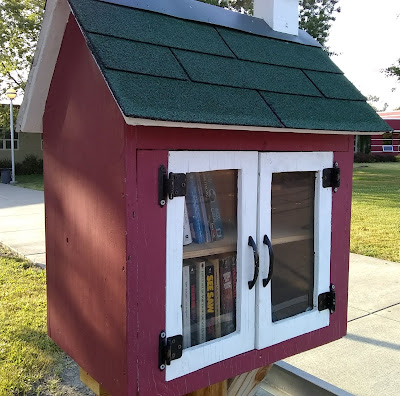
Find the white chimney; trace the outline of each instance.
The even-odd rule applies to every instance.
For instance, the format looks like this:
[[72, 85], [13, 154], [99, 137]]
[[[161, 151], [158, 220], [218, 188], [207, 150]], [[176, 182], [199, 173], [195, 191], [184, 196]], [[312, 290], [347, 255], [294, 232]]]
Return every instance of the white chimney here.
[[271, 28], [276, 31], [298, 36], [299, 0], [254, 0], [254, 17], [264, 19]]

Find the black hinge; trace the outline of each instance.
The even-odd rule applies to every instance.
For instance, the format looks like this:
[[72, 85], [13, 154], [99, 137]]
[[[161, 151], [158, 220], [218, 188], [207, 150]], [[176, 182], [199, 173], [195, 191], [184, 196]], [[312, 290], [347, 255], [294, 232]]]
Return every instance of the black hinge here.
[[171, 173], [167, 176], [166, 168], [162, 164], [158, 171], [158, 204], [162, 207], [166, 204], [167, 196], [170, 200], [178, 196], [186, 196], [186, 173]]
[[338, 192], [337, 191], [340, 186], [340, 169], [337, 162], [335, 162], [333, 168], [329, 168], [323, 169], [323, 187], [326, 188], [332, 187], [333, 191], [334, 192]]
[[170, 365], [171, 361], [181, 358], [182, 354], [183, 346], [183, 335], [178, 335], [171, 337], [166, 337], [165, 331], [162, 331], [159, 336], [159, 369], [162, 371], [166, 369], [166, 365]]
[[336, 296], [335, 287], [332, 283], [330, 286], [330, 291], [328, 292], [323, 293], [318, 296], [318, 310], [321, 311], [329, 308], [331, 315], [334, 311], [335, 313], [336, 303]]

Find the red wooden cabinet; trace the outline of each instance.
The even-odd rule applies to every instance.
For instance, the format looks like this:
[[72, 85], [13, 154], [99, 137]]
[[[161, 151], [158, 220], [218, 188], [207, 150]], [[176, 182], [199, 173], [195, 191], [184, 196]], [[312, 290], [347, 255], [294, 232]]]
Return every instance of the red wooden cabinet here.
[[[209, 131], [192, 131], [194, 136], [187, 140], [179, 130], [171, 130], [171, 136], [180, 138], [175, 150], [155, 150], [137, 149], [137, 177], [134, 181], [137, 198], [137, 212], [129, 222], [137, 224], [131, 239], [128, 225], [128, 250], [139, 264], [132, 275], [139, 289], [127, 301], [128, 312], [136, 307], [137, 315], [131, 323], [133, 333], [128, 332], [128, 347], [131, 333], [137, 336], [137, 344], [132, 344], [132, 370], [138, 370], [138, 389], [154, 389], [155, 394], [183, 394], [342, 337], [346, 330], [348, 259], [352, 155], [349, 137], [336, 137], [339, 151], [332, 150], [329, 137], [291, 136], [296, 146], [309, 145], [309, 151], [281, 151], [274, 147], [275, 135], [259, 132], [245, 150], [237, 150], [241, 145], [246, 146], [240, 135], [226, 131], [220, 133], [232, 137], [226, 151], [215, 133], [215, 142], [210, 141], [209, 150], [197, 150], [196, 136]], [[184, 244], [185, 204], [193, 237], [193, 188], [204, 182], [202, 192], [211, 184], [217, 199], [224, 237], [207, 242], [205, 230], [202, 243]], [[186, 196], [165, 197], [165, 205], [159, 200], [159, 165], [167, 168], [166, 177], [186, 175]], [[336, 161], [340, 170], [341, 183], [335, 194], [332, 187], [324, 187], [327, 169], [332, 169]], [[170, 341], [171, 353], [179, 357], [168, 362], [159, 360], [160, 334], [165, 332], [166, 340]], [[233, 309], [232, 316], [224, 310], [224, 275], [232, 282]], [[145, 147], [149, 135], [145, 128], [136, 128], [137, 145]], [[330, 309], [322, 306], [331, 297], [332, 285], [336, 288], [336, 305]], [[258, 277], [255, 264], [256, 256], [248, 237], [254, 241], [259, 259]], [[273, 254], [274, 261], [273, 278], [266, 283]], [[209, 291], [214, 292], [214, 299], [206, 300]], [[211, 316], [206, 312], [211, 300]], [[268, 246], [268, 240], [272, 244], [273, 253]], [[157, 136], [158, 130], [149, 130]], [[210, 274], [214, 283], [210, 286]], [[200, 305], [205, 304], [203, 313]]]

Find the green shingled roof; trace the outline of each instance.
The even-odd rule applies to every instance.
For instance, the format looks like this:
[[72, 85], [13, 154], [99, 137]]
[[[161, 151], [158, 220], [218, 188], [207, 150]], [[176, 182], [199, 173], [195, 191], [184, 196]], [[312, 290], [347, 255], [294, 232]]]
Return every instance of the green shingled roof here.
[[127, 117], [180, 122], [301, 129], [374, 132], [391, 130], [387, 124], [365, 103], [365, 99], [347, 79], [321, 48], [260, 36], [231, 29], [95, 0], [69, 0], [75, 16], [98, 63], [120, 107]]

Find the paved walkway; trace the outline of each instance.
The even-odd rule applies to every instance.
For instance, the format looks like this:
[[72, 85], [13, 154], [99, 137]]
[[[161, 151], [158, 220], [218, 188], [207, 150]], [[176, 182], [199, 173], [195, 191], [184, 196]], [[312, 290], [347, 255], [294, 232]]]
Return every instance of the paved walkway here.
[[[383, 395], [387, 396], [400, 394], [400, 264], [352, 254], [350, 258], [349, 307], [348, 312], [348, 334], [343, 339], [287, 359], [287, 362], [348, 392], [357, 395]], [[8, 185], [0, 184], [0, 242], [10, 247], [39, 265], [45, 266], [44, 207], [43, 192], [30, 190]]]
[[44, 211], [44, 193], [41, 191], [37, 191], [18, 187], [0, 183], [0, 242], [9, 247], [38, 265], [45, 267], [45, 250]]

